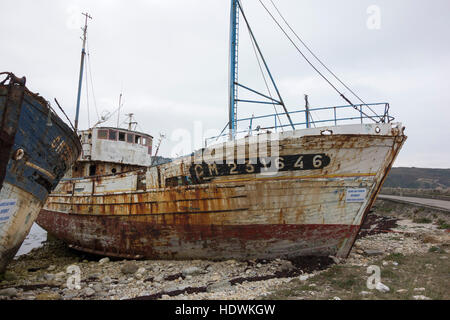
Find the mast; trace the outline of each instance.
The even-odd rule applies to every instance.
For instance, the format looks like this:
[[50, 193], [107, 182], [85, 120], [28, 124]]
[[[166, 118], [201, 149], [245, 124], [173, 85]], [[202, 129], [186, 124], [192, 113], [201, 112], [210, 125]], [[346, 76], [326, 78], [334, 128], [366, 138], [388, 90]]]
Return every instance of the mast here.
[[[229, 121], [228, 125], [229, 129], [229, 139], [232, 140], [236, 138], [237, 126], [237, 103], [240, 102], [267, 104], [268, 102], [261, 101], [241, 100], [238, 97], [238, 88], [240, 87], [269, 100], [270, 104], [282, 106], [289, 122], [294, 131], [295, 127], [272, 75], [262, 52], [250, 26], [247, 20], [246, 16], [239, 0], [231, 0], [230, 27], [230, 44], [229, 81]], [[278, 100], [272, 98], [248, 87], [243, 85], [238, 82], [238, 51], [239, 29], [239, 16], [241, 13], [257, 52], [260, 57], [278, 97]]]
[[238, 24], [239, 16], [239, 9], [238, 0], [231, 0], [230, 25], [230, 45], [229, 86], [229, 139], [231, 140], [235, 139], [237, 122], [236, 121], [237, 115], [237, 86], [236, 86], [238, 74], [238, 42], [239, 22]]
[[85, 50], [86, 46], [87, 34], [87, 26], [88, 18], [91, 19], [93, 18], [87, 13], [83, 13], [81, 14], [85, 16], [85, 24], [84, 28], [82, 28], [83, 32], [83, 36], [82, 39], [83, 43], [81, 55], [80, 71], [79, 76], [78, 92], [77, 97], [76, 113], [75, 122], [75, 132], [77, 132], [78, 128], [79, 113], [80, 105], [81, 94], [82, 84], [84, 65], [84, 61], [86, 53]]

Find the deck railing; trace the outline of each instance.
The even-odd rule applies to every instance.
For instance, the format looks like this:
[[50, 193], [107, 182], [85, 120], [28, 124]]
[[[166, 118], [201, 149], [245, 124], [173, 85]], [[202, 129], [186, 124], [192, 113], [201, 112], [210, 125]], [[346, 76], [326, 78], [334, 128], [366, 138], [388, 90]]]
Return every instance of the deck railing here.
[[[370, 104], [363, 104], [313, 108], [302, 110], [288, 112], [292, 119], [298, 118], [305, 119], [293, 123], [295, 129], [319, 127], [330, 125], [336, 126], [344, 122], [351, 123], [359, 122], [362, 124], [368, 121], [380, 123], [388, 123], [393, 121], [395, 118], [389, 115], [389, 103], [374, 103]], [[255, 132], [268, 131], [275, 131], [282, 130], [286, 127], [292, 127], [290, 123], [281, 123], [280, 119], [286, 117], [287, 113], [276, 113], [267, 115], [247, 117], [237, 120], [237, 128], [244, 127], [248, 129], [236, 131], [236, 135], [251, 135]], [[218, 136], [210, 137], [205, 140], [205, 147], [212, 143], [216, 142], [221, 138], [228, 137], [228, 133], [224, 133], [228, 127], [228, 123]], [[342, 115], [343, 112], [356, 110], [360, 114], [357, 116]], [[263, 122], [267, 123], [269, 119], [273, 119], [273, 124], [261, 126], [257, 122]], [[325, 119], [320, 119], [316, 114], [329, 112]]]

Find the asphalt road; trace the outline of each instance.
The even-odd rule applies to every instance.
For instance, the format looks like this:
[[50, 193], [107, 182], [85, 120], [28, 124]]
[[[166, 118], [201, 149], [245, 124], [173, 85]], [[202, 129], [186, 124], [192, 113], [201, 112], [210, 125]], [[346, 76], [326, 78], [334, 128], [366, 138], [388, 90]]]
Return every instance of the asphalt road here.
[[423, 198], [411, 197], [405, 197], [389, 195], [379, 195], [378, 198], [383, 199], [387, 199], [396, 200], [400, 202], [405, 202], [410, 203], [427, 206], [439, 208], [444, 209], [450, 211], [450, 201]]

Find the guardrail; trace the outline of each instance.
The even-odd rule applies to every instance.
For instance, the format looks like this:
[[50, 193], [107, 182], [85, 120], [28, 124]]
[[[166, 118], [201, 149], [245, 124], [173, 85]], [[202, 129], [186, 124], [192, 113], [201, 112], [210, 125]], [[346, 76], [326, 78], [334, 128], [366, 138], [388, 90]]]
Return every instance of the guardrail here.
[[[241, 124], [241, 128], [246, 121], [247, 123], [246, 127], [249, 129], [236, 131], [236, 135], [244, 133], [250, 135], [254, 132], [258, 132], [262, 130], [274, 130], [275, 132], [286, 127], [292, 127], [290, 123], [284, 124], [280, 123], [280, 118], [288, 115], [292, 116], [299, 115], [304, 117], [305, 121], [296, 122], [292, 125], [297, 129], [300, 127], [308, 128], [315, 127], [319, 127], [328, 123], [335, 125], [335, 126], [345, 121], [360, 121], [361, 124], [368, 120], [379, 123], [391, 123], [395, 118], [389, 115], [389, 103], [373, 103], [371, 104], [363, 104], [313, 108], [285, 113], [280, 113], [258, 116], [254, 116], [237, 120], [237, 129]], [[222, 137], [228, 137], [228, 133], [224, 133], [229, 124], [227, 124], [218, 136], [207, 138], [205, 142], [206, 146], [212, 141], [214, 142], [218, 140]], [[332, 116], [328, 117], [324, 120], [314, 120], [314, 112], [324, 112], [328, 111], [332, 112]], [[256, 128], [253, 128], [255, 124], [258, 120], [265, 120], [273, 118], [273, 125], [266, 126], [262, 127], [258, 125]], [[339, 113], [345, 110], [359, 111], [359, 116], [350, 117], [348, 116], [339, 116]], [[383, 109], [382, 113], [378, 113], [372, 109], [378, 109], [382, 107]], [[369, 112], [374, 115], [368, 115]]]

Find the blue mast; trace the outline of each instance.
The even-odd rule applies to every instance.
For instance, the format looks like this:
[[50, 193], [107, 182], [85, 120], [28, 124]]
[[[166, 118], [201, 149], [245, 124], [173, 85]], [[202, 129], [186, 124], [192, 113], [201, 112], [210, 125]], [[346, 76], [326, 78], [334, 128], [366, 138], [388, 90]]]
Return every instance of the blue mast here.
[[238, 63], [238, 47], [239, 17], [239, 11], [238, 0], [231, 0], [230, 27], [230, 45], [229, 86], [229, 136], [230, 140], [234, 139], [236, 135], [237, 117], [237, 91]]
[[84, 65], [84, 59], [86, 54], [85, 49], [86, 45], [87, 33], [87, 24], [88, 18], [91, 19], [93, 18], [87, 13], [83, 13], [81, 14], [85, 16], [85, 25], [83, 29], [82, 27], [83, 33], [83, 43], [81, 55], [80, 71], [79, 76], [78, 92], [77, 97], [76, 113], [75, 122], [75, 132], [77, 132], [78, 128], [79, 113], [80, 105], [81, 94], [82, 84]]

